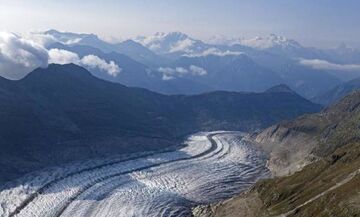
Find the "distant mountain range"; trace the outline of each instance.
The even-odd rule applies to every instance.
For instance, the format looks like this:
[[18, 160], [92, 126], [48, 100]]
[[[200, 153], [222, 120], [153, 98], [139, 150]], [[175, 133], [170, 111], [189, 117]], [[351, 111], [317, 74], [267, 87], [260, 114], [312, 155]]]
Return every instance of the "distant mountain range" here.
[[[180, 32], [160, 33], [145, 37], [140, 37], [114, 44], [106, 42], [92, 34], [80, 34], [48, 30], [45, 34], [54, 38], [57, 43], [49, 44], [48, 48], [60, 48], [84, 55], [84, 46], [88, 48], [87, 54], [95, 54], [103, 57], [109, 61], [113, 60], [123, 69], [117, 78], [111, 77], [98, 70], [87, 67], [92, 73], [98, 77], [136, 87], [142, 87], [166, 94], [196, 94], [216, 90], [245, 91], [263, 91], [274, 85], [284, 83], [303, 96], [309, 99], [320, 95], [343, 82], [360, 76], [360, 70], [357, 66], [360, 62], [360, 51], [342, 46], [338, 48], [326, 50], [304, 47], [295, 41], [281, 36], [273, 35], [266, 37], [257, 37], [253, 39], [236, 39], [232, 43], [214, 44], [206, 43]], [[125, 55], [134, 61], [124, 60]], [[91, 51], [90, 47], [98, 49]], [[197, 73], [193, 71], [200, 71], [204, 73]], [[120, 53], [123, 57], [119, 58]], [[80, 50], [79, 46], [83, 46]], [[192, 66], [192, 70], [188, 67]]]
[[116, 52], [121, 54], [125, 54], [131, 58], [135, 60], [151, 66], [156, 65], [160, 65], [167, 62], [166, 58], [157, 55], [153, 52], [147, 48], [136, 42], [132, 40], [127, 40], [120, 43], [113, 44], [106, 42], [102, 40], [97, 36], [93, 34], [80, 34], [68, 32], [61, 32], [54, 30], [50, 30], [43, 33], [46, 35], [49, 35], [53, 37], [60, 43], [68, 45], [83, 45], [93, 47], [98, 49], [105, 53]]
[[301, 97], [284, 85], [276, 86], [262, 93], [229, 92], [219, 91], [190, 96], [182, 95], [166, 96], [140, 88], [130, 88], [119, 84], [98, 79], [85, 69], [74, 64], [62, 65], [51, 64], [48, 68], [39, 68], [30, 73], [23, 79], [16, 81], [7, 80], [0, 77], [0, 108], [0, 142], [1, 146], [0, 161], [1, 175], [0, 180], [7, 180], [41, 167], [60, 164], [74, 160], [78, 160], [118, 153], [133, 152], [149, 150], [155, 150], [176, 145], [186, 135], [193, 132], [204, 130], [238, 130], [247, 131], [266, 127], [281, 120], [293, 118], [303, 114], [319, 111], [321, 107]]

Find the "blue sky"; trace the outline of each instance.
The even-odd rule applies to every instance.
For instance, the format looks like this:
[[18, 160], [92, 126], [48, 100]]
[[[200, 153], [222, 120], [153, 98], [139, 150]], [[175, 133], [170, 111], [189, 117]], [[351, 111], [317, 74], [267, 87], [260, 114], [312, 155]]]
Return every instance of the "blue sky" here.
[[214, 35], [223, 35], [233, 37], [250, 37], [274, 33], [295, 39], [306, 45], [322, 47], [333, 47], [342, 42], [353, 46], [360, 47], [360, 1], [352, 0], [341, 1], [333, 0], [191, 0], [91, 0], [84, 1], [76, 0], [64, 0], [60, 1], [50, 0], [43, 1], [39, 0], [0, 0], [0, 28], [9, 31], [20, 33], [36, 30], [58, 29], [66, 31], [83, 32], [92, 32], [107, 38], [113, 37], [118, 38], [125, 38], [140, 35], [147, 35], [156, 32], [181, 31], [198, 38], [206, 39]]

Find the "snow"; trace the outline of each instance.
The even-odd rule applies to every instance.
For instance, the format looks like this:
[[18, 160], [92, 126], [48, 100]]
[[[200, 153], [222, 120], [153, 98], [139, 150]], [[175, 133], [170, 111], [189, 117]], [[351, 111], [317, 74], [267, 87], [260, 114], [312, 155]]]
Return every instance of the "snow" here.
[[169, 33], [157, 33], [153, 35], [147, 36], [140, 36], [133, 40], [137, 42], [148, 48], [154, 52], [160, 54], [172, 53], [181, 52], [190, 53], [194, 52], [194, 50], [200, 41], [193, 39], [185, 34], [180, 32], [171, 32]]
[[239, 41], [239, 44], [250, 47], [258, 49], [267, 49], [275, 47], [286, 48], [292, 47], [296, 48], [300, 48], [302, 46], [295, 41], [282, 36], [274, 35], [276, 34], [271, 34], [271, 35], [263, 37], [258, 36], [254, 38], [247, 39], [243, 39]]
[[238, 44], [241, 45], [261, 50], [277, 47], [286, 49], [287, 48], [301, 48], [301, 45], [297, 42], [295, 40], [289, 39], [285, 37], [274, 34], [269, 34], [271, 35], [263, 36], [258, 36], [250, 38], [238, 37], [229, 37], [222, 35], [218, 35], [211, 38], [207, 41], [209, 43], [213, 45], [225, 45], [230, 46]]
[[[243, 190], [260, 178], [268, 176], [268, 172], [265, 167], [265, 159], [262, 153], [242, 140], [243, 134], [236, 132], [203, 132], [192, 135], [188, 138], [184, 147], [179, 150], [153, 154], [120, 162], [118, 157], [95, 162], [91, 161], [45, 171], [32, 176], [37, 179], [25, 178], [19, 181], [23, 184], [0, 192], [1, 216], [8, 216], [23, 201], [39, 188], [52, 180], [57, 179], [26, 205], [16, 216], [136, 216], [179, 216], [190, 213], [190, 209], [192, 205], [212, 202], [229, 197]], [[212, 144], [207, 137], [211, 135], [216, 144]], [[80, 170], [87, 167], [92, 169], [81, 171]]]

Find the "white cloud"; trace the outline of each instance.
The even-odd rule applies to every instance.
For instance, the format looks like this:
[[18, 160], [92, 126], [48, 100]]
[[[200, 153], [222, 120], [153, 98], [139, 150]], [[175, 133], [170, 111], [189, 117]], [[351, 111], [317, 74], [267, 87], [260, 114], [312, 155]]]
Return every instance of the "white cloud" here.
[[201, 76], [206, 75], [207, 75], [207, 71], [203, 68], [193, 65], [192, 64], [189, 68], [192, 74], [195, 75]]
[[41, 45], [31, 40], [26, 39], [19, 36], [15, 34], [6, 32], [0, 32], [0, 76], [2, 76], [11, 79], [18, 79], [26, 75], [30, 71], [38, 67], [46, 67], [48, 63], [48, 53], [46, 49]]
[[155, 51], [161, 48], [161, 45], [159, 44], [153, 43], [155, 44], [151, 44], [149, 47], [150, 50]]
[[58, 49], [53, 49], [49, 50], [49, 63], [62, 64], [70, 64], [68, 63], [80, 64], [80, 60], [79, 56], [75, 53], [66, 50]]
[[49, 51], [49, 63], [62, 64], [67, 64], [72, 63], [83, 66], [87, 68], [98, 69], [106, 72], [110, 75], [115, 77], [120, 73], [122, 69], [113, 61], [106, 62], [106, 61], [94, 55], [90, 55], [84, 56], [81, 60], [77, 54], [66, 50], [58, 49], [52, 49], [50, 50]]
[[58, 42], [61, 43], [68, 45], [76, 44], [80, 42], [81, 42], [82, 38], [73, 36], [74, 37], [57, 37], [53, 35], [44, 33], [45, 32], [31, 32], [27, 34], [22, 37], [35, 42], [42, 45], [42, 46], [46, 47], [51, 44], [54, 43]]
[[193, 57], [202, 57], [211, 55], [220, 56], [236, 56], [244, 54], [243, 52], [233, 51], [225, 50], [227, 51], [222, 51], [216, 48], [210, 48], [200, 53], [196, 54], [185, 54], [182, 56]]
[[106, 61], [94, 55], [90, 55], [86, 56], [81, 59], [77, 54], [66, 50], [58, 49], [53, 49], [47, 50], [44, 46], [57, 41], [52, 36], [39, 33], [31, 33], [23, 37], [20, 36], [13, 33], [5, 32], [0, 32], [0, 76], [10, 79], [20, 79], [36, 68], [41, 67], [47, 67], [48, 63], [63, 64], [73, 63], [88, 68], [96, 68], [107, 73], [112, 76], [116, 76], [121, 72], [121, 68], [113, 61], [106, 62]]
[[32, 41], [44, 47], [45, 47], [53, 43], [58, 42], [59, 42], [54, 36], [42, 33], [43, 32], [30, 32], [23, 37], [26, 39]]
[[104, 60], [94, 55], [87, 55], [81, 59], [81, 64], [88, 67], [93, 68], [97, 68], [103, 71], [105, 71], [110, 75], [115, 77], [116, 76], [121, 72], [121, 68], [113, 61], [111, 61], [108, 63]]
[[145, 37], [143, 36], [139, 36], [136, 38], [134, 40], [140, 43], [145, 46], [149, 46], [155, 43], [158, 43], [159, 41], [163, 41], [165, 36], [165, 33], [157, 33], [157, 34]]
[[189, 38], [187, 38], [185, 39], [177, 42], [173, 45], [172, 45], [169, 51], [170, 53], [179, 52], [185, 52], [189, 53], [194, 52], [191, 49], [191, 48], [195, 42]]
[[170, 67], [161, 67], [157, 70], [162, 73], [162, 80], [171, 80], [176, 78], [177, 77], [181, 77], [188, 74], [196, 76], [203, 76], [207, 74], [207, 71], [204, 69], [203, 68], [192, 65], [188, 69], [181, 67], [172, 68]]
[[165, 81], [174, 79], [175, 77], [171, 75], [166, 74], [164, 73], [162, 77], [162, 80], [166, 80]]
[[180, 32], [158, 33], [160, 32], [156, 33], [156, 34], [148, 36], [140, 36], [135, 38], [134, 40], [153, 51], [156, 53], [164, 54], [180, 52], [189, 53], [193, 53], [195, 49], [196, 50], [199, 50], [200, 48], [198, 44], [198, 41], [191, 38], [185, 34], [184, 34]]
[[291, 39], [288, 39], [282, 36], [280, 36], [273, 34], [268, 35], [270, 36], [261, 37], [257, 37], [249, 39], [240, 39], [239, 44], [250, 47], [258, 49], [266, 49], [276, 47], [284, 47], [282, 48], [289, 47], [294, 47], [298, 48], [302, 46], [297, 42]]
[[141, 44], [146, 47], [147, 47], [151, 50], [155, 52], [160, 51], [162, 47], [161, 46], [161, 42], [162, 44], [165, 39], [166, 35], [165, 33], [156, 33], [155, 35], [147, 36], [148, 37], [140, 36], [134, 39], [137, 42]]
[[348, 71], [360, 71], [360, 65], [358, 64], [338, 64], [329, 62], [325, 60], [315, 59], [300, 59], [299, 63], [306, 66], [316, 69], [327, 70]]
[[79, 41], [80, 43], [82, 39], [80, 38], [73, 38], [75, 39], [70, 39], [64, 42], [64, 44], [70, 45], [79, 43]]
[[176, 70], [172, 68], [168, 67], [161, 67], [157, 70], [162, 73], [162, 80], [170, 80], [174, 79], [176, 74]]
[[175, 70], [176, 72], [182, 75], [189, 73], [188, 72], [188, 70], [182, 67], [176, 67]]

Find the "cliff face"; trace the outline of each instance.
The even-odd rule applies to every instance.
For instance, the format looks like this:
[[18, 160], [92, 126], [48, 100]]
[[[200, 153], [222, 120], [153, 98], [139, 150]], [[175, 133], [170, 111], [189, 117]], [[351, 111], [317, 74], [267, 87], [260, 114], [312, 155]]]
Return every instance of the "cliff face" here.
[[338, 103], [316, 114], [303, 116], [295, 120], [281, 123], [268, 128], [250, 138], [267, 151], [269, 155], [269, 167], [275, 177], [271, 179], [261, 181], [255, 184], [248, 192], [221, 203], [205, 206], [195, 207], [194, 216], [285, 216], [301, 216], [305, 217], [312, 216], [360, 216], [360, 92], [353, 92]]
[[302, 168], [305, 165], [314, 160], [315, 156], [311, 154], [312, 147], [316, 144], [316, 141], [309, 135], [296, 129], [293, 129], [283, 125], [277, 125], [269, 128], [264, 131], [255, 137], [255, 141], [260, 144], [269, 155], [268, 167], [274, 176], [278, 176], [287, 175]]

